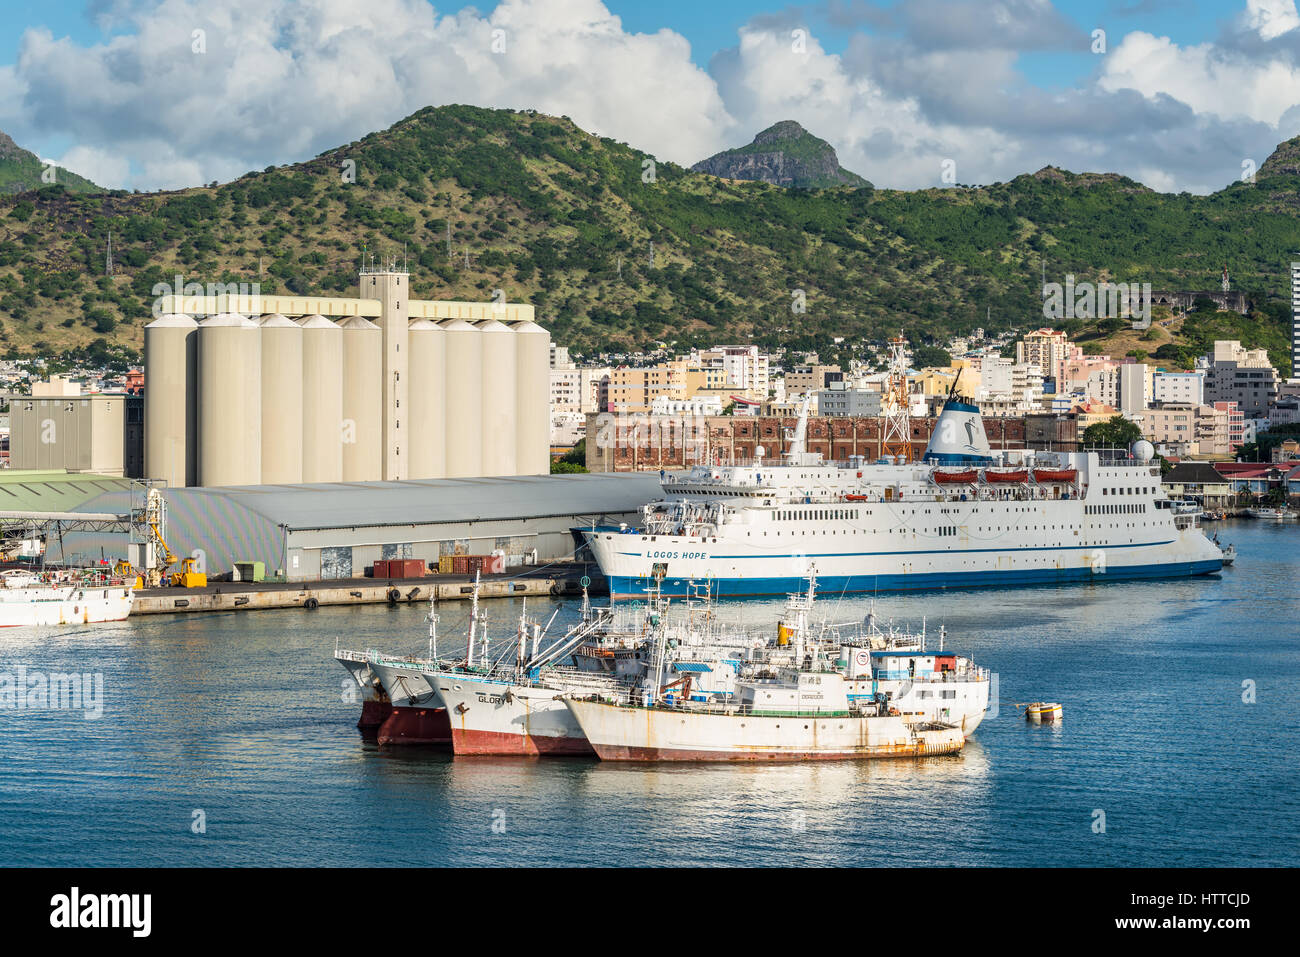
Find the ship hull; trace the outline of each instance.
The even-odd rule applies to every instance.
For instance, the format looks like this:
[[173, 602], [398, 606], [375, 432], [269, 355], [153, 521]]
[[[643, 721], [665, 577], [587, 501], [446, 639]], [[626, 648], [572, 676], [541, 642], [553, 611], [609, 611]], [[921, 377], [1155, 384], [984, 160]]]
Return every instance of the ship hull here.
[[950, 726], [921, 729], [901, 717], [884, 716], [744, 715], [627, 707], [596, 701], [566, 700], [568, 706], [598, 756], [604, 761], [671, 761], [790, 762], [821, 760], [850, 760], [936, 756], [961, 751], [965, 738], [960, 728]]
[[406, 707], [390, 706], [390, 713], [377, 730], [377, 743], [381, 745], [446, 746], [451, 743], [451, 731], [445, 709], [434, 707]]
[[449, 721], [451, 746], [456, 755], [590, 756], [594, 753], [573, 716], [562, 700], [555, 700], [561, 692], [551, 689], [466, 679], [456, 676], [438, 682], [438, 699], [446, 708]]
[[0, 604], [0, 627], [12, 627], [81, 624], [122, 621], [129, 616], [134, 601], [130, 587], [114, 586], [89, 588], [60, 589], [58, 596], [51, 596], [46, 589], [31, 589], [32, 597], [25, 598], [21, 595], [7, 596]]
[[[1222, 556], [1168, 562], [1108, 563], [1103, 568], [1009, 555], [995, 567], [970, 570], [899, 571], [900, 561], [882, 569], [837, 574], [835, 569], [845, 563], [840, 556], [799, 556], [817, 569], [818, 586], [828, 593], [866, 593], [1087, 583], [1128, 580], [1183, 578], [1218, 573], [1223, 567]], [[794, 556], [784, 556], [784, 570], [764, 568], [772, 559], [753, 560], [752, 569], [740, 574], [722, 574], [705, 564], [697, 570], [670, 568], [662, 581], [663, 596], [690, 595], [692, 581], [709, 581], [714, 597], [778, 596], [796, 592], [806, 583], [806, 575], [788, 574]], [[643, 598], [654, 580], [648, 560], [644, 571], [632, 571], [633, 562], [612, 560], [606, 573], [612, 598]], [[960, 554], [946, 564], [963, 564]], [[913, 568], [920, 562], [907, 562]]]

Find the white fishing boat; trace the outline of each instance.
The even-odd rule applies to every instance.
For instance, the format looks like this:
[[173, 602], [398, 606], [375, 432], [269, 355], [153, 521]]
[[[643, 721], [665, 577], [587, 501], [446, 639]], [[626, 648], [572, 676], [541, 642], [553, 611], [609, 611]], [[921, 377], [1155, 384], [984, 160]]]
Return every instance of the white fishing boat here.
[[11, 569], [0, 573], [0, 627], [79, 624], [120, 621], [129, 616], [133, 603], [133, 582], [98, 569], [39, 571], [23, 569]]
[[805, 669], [780, 669], [768, 677], [742, 678], [737, 683], [736, 692], [723, 700], [696, 702], [661, 692], [630, 701], [611, 700], [598, 695], [566, 697], [565, 702], [593, 750], [604, 761], [791, 761], [930, 756], [957, 752], [966, 739], [960, 726], [932, 721], [922, 715], [901, 713], [881, 698], [863, 699], [850, 693], [855, 679], [870, 673], [870, 666], [851, 654], [841, 672], [815, 664]]

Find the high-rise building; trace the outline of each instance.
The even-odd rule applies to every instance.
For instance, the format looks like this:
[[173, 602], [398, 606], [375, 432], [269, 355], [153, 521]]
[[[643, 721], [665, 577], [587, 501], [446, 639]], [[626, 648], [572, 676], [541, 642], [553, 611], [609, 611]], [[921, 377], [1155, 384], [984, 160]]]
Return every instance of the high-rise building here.
[[1291, 341], [1291, 376], [1300, 378], [1300, 262], [1291, 262], [1291, 290], [1292, 312]]
[[1070, 343], [1064, 332], [1043, 328], [1026, 334], [1022, 340], [1016, 343], [1016, 360], [1018, 364], [1029, 364], [1036, 365], [1045, 377], [1060, 381], [1060, 364], [1069, 357]]

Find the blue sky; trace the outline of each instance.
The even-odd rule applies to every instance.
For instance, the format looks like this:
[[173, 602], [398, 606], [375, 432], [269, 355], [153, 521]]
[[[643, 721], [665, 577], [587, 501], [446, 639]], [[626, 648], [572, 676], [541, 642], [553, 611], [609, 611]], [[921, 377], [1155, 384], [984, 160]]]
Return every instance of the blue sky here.
[[[742, 142], [777, 119], [795, 119], [836, 146], [844, 164], [886, 187], [936, 186], [940, 164], [953, 159], [961, 182], [989, 182], [1048, 165], [1123, 172], [1160, 189], [1219, 189], [1300, 129], [1300, 34], [1294, 0], [840, 0], [766, 4], [745, 0], [518, 0], [473, 4], [389, 0], [0, 0], [8, 28], [0, 38], [0, 127], [25, 146], [112, 186], [167, 187], [235, 176], [251, 168], [300, 159], [388, 124], [424, 105], [463, 102], [565, 113], [583, 126], [684, 164]], [[506, 56], [486, 55], [487, 36], [499, 29], [510, 38]], [[789, 56], [793, 25], [811, 34], [801, 60]], [[197, 59], [190, 49], [190, 28], [202, 28], [211, 43]], [[1106, 30], [1104, 56], [1089, 50], [1091, 30]], [[204, 117], [226, 116], [232, 125], [223, 129]]]

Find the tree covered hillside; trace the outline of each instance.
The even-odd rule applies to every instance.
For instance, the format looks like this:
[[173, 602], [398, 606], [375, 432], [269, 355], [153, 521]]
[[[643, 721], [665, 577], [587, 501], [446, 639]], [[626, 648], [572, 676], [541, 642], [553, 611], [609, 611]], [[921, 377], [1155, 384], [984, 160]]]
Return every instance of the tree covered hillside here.
[[[1238, 287], [1270, 306], [1239, 326], [1249, 345], [1268, 345], [1282, 361], [1290, 262], [1300, 245], [1300, 172], [1287, 163], [1264, 164], [1257, 184], [1237, 184], [1208, 197], [1159, 194], [1123, 177], [1046, 170], [987, 187], [902, 192], [869, 188], [792, 189], [695, 173], [579, 129], [566, 118], [454, 105], [425, 109], [381, 132], [299, 164], [250, 173], [231, 183], [160, 194], [73, 193], [58, 185], [0, 200], [0, 349], [10, 354], [141, 345], [156, 282], [261, 282], [263, 292], [350, 292], [363, 254], [406, 256], [419, 297], [485, 299], [500, 287], [510, 299], [533, 302], [558, 341], [578, 350], [738, 340], [803, 348], [825, 347], [832, 336], [879, 339], [902, 328], [922, 343], [990, 324], [994, 330], [1042, 325], [1040, 279], [1086, 278], [1153, 282], [1156, 288], [1213, 289], [1226, 262]], [[105, 276], [105, 248], [112, 231], [115, 273]]]

